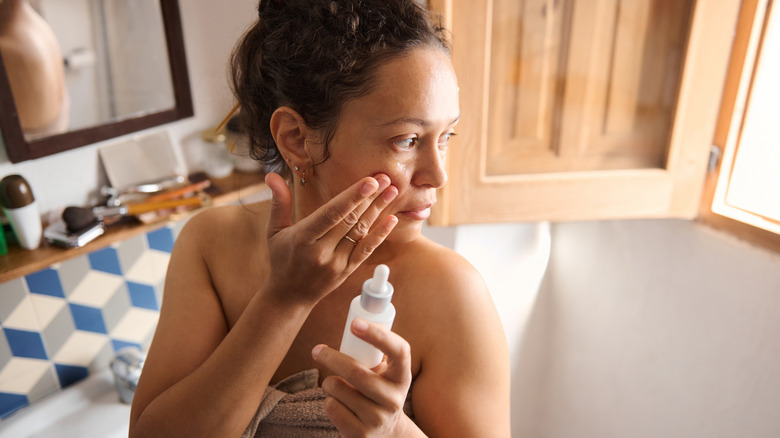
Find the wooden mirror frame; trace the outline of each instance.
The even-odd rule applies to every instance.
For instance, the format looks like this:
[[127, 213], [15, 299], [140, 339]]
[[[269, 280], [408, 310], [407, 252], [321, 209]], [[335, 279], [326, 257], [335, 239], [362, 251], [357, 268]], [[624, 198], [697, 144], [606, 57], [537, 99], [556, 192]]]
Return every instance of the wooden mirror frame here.
[[9, 160], [13, 163], [39, 158], [171, 122], [193, 116], [193, 107], [185, 51], [182, 25], [178, 0], [160, 0], [165, 35], [174, 94], [175, 104], [172, 109], [71, 131], [27, 142], [24, 138], [2, 56], [0, 54], [0, 128]]

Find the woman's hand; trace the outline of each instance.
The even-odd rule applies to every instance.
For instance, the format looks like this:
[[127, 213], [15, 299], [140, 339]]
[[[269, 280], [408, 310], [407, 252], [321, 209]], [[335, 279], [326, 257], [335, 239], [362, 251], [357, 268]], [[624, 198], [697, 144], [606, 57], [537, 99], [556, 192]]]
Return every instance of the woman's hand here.
[[391, 436], [412, 436], [412, 429], [422, 436], [422, 433], [402, 410], [411, 384], [411, 354], [408, 342], [396, 334], [379, 326], [356, 318], [351, 325], [352, 332], [359, 338], [373, 345], [385, 354], [385, 359], [373, 369], [369, 369], [359, 363], [354, 359], [336, 350], [324, 345], [317, 345], [312, 352], [313, 358], [334, 374], [323, 380], [322, 388], [329, 395], [324, 404], [325, 412], [342, 435], [346, 437]]
[[318, 301], [336, 288], [381, 244], [397, 223], [397, 217], [390, 215], [380, 219], [380, 213], [398, 194], [398, 189], [391, 185], [389, 177], [383, 174], [362, 179], [298, 222], [292, 224], [292, 196], [289, 188], [281, 176], [271, 173], [266, 176], [266, 181], [273, 194], [267, 232], [271, 269], [267, 285], [282, 300], [312, 303]]

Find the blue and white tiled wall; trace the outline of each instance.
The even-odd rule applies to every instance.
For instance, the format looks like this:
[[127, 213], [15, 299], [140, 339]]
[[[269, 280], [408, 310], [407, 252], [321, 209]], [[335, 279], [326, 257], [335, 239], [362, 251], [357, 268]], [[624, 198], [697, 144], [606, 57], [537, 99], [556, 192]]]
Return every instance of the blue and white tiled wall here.
[[0, 284], [0, 405], [0, 419], [107, 366], [118, 349], [131, 345], [147, 350], [157, 323], [165, 274], [175, 238], [182, 224], [174, 223], [146, 234], [142, 234], [52, 266], [35, 273]]

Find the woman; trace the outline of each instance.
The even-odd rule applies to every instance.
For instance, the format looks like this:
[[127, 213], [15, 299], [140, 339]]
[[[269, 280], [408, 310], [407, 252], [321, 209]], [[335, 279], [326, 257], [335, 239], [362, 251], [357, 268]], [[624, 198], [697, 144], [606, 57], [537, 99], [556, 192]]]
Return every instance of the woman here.
[[[419, 232], [435, 201], [436, 190], [445, 184], [444, 156], [459, 116], [458, 88], [442, 32], [413, 0], [261, 1], [259, 7], [259, 22], [247, 33], [234, 55], [234, 85], [243, 123], [259, 159], [277, 165], [281, 174], [271, 173], [265, 178], [273, 196], [270, 202], [209, 209], [191, 219], [180, 233], [170, 262], [160, 320], [133, 403], [130, 436], [346, 436], [509, 436], [509, 382], [508, 357], [503, 331], [486, 287], [476, 271], [463, 258], [423, 237]], [[391, 332], [359, 320], [351, 325], [352, 333], [383, 351], [385, 360], [370, 370], [338, 351], [349, 304], [378, 264], [389, 265], [397, 315]]]

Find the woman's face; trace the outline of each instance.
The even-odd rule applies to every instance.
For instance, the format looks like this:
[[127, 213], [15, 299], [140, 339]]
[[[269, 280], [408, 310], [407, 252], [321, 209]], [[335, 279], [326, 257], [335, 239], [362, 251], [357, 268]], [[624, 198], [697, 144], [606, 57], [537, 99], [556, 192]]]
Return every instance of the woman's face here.
[[387, 175], [400, 193], [384, 213], [398, 216], [398, 224], [387, 241], [406, 241], [417, 237], [423, 222], [430, 214], [431, 208], [436, 201], [436, 190], [446, 184], [445, 158], [449, 140], [459, 119], [458, 86], [450, 60], [442, 50], [437, 48], [420, 48], [412, 51], [406, 56], [391, 60], [379, 67], [374, 89], [368, 94], [348, 102], [343, 109], [333, 138], [328, 147], [329, 157], [315, 168], [316, 179], [311, 186], [316, 191], [320, 201], [324, 203], [363, 177], [382, 173]]

